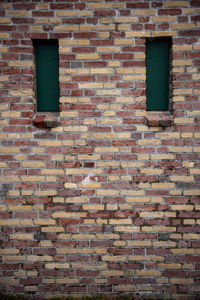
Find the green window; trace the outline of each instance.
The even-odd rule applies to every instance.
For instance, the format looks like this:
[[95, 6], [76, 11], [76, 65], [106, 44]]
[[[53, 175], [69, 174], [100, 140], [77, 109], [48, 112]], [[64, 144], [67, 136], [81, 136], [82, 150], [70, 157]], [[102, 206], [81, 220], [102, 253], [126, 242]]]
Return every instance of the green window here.
[[37, 111], [46, 112], [59, 111], [59, 65], [58, 44], [58, 40], [35, 40], [34, 43], [35, 54], [36, 66], [36, 75], [37, 97]]
[[147, 107], [147, 111], [163, 111], [169, 109], [169, 64], [171, 43], [171, 39], [164, 39], [157, 38], [153, 39], [147, 39], [146, 44], [146, 85]]

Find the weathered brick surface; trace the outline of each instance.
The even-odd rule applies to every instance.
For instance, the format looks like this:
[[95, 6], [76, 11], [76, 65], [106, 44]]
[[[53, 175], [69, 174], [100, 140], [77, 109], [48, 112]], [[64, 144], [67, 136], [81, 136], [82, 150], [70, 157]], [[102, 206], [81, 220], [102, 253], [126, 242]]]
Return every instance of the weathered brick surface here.
[[[200, 292], [200, 148], [199, 144], [200, 116], [200, 0], [173, 1], [103, 0], [2, 1], [0, 3], [0, 137], [1, 141], [0, 152], [0, 190], [1, 262], [0, 281], [1, 291], [7, 293], [30, 293], [38, 297], [47, 297], [51, 295], [64, 295], [100, 294], [115, 295], [126, 293], [176, 299], [198, 299]], [[146, 37], [172, 37], [170, 112], [146, 113], [146, 92], [145, 41]], [[35, 63], [32, 39], [59, 39], [59, 49], [60, 113], [37, 113], [35, 91]]]

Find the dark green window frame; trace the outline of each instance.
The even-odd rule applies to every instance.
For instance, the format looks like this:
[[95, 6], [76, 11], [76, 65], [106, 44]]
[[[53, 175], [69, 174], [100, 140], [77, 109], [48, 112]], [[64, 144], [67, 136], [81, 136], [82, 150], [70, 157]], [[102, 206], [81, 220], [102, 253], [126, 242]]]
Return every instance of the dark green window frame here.
[[146, 41], [146, 90], [147, 104], [146, 102], [147, 111], [164, 111], [169, 110], [169, 95], [170, 73], [170, 62], [171, 42], [171, 38], [147, 38]]
[[38, 112], [48, 112], [59, 111], [59, 57], [58, 44], [58, 40], [44, 40], [33, 40], [33, 42], [35, 53], [36, 75], [36, 87], [37, 109]]

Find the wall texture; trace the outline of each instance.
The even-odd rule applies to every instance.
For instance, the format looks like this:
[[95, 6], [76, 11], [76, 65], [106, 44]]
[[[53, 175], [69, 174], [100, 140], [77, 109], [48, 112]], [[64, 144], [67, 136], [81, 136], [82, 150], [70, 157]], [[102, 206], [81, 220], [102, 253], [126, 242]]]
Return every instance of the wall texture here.
[[[0, 222], [1, 228], [1, 290], [5, 293], [29, 293], [42, 296], [65, 294], [75, 295], [104, 293], [111, 295], [124, 293], [180, 299], [199, 299], [200, 289], [200, 146], [199, 142], [200, 134], [200, 0], [187, 1], [89, 0], [31, 1], [9, 0], [0, 2], [0, 48], [1, 146], [0, 150], [1, 184]], [[146, 37], [172, 37], [170, 112], [146, 112], [146, 82], [145, 53]], [[35, 69], [33, 39], [59, 39], [60, 112], [46, 114], [36, 112], [35, 87]]]

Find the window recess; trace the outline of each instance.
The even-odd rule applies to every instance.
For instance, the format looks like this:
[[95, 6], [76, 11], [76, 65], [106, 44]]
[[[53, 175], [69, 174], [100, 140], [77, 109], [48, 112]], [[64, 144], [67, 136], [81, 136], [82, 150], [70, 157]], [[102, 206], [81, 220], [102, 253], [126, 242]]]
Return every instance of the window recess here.
[[165, 111], [169, 110], [169, 94], [170, 72], [170, 58], [171, 42], [171, 38], [153, 38], [155, 39], [148, 38], [146, 41], [146, 87], [147, 107], [147, 111]]
[[39, 112], [55, 112], [59, 111], [59, 61], [58, 44], [58, 40], [34, 40], [33, 43], [35, 52], [36, 74], [36, 88], [37, 110]]

